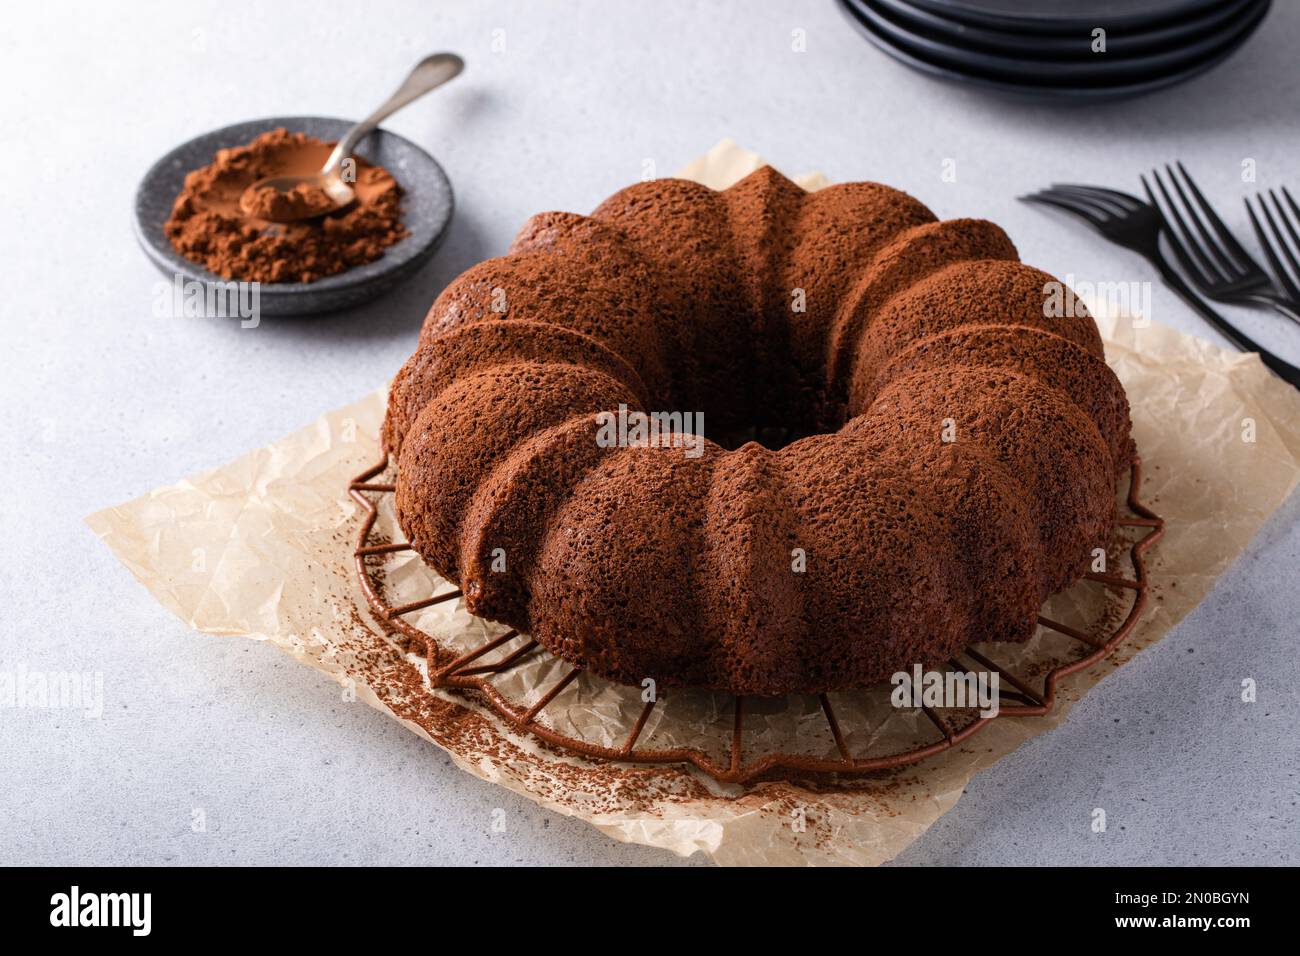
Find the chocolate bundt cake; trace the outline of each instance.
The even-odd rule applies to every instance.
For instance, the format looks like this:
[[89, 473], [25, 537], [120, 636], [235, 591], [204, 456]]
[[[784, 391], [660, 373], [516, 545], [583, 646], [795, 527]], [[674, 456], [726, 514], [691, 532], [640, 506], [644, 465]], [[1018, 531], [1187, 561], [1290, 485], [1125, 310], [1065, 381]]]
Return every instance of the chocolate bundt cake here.
[[[1128, 405], [1087, 312], [1056, 318], [1046, 306], [1052, 277], [1024, 265], [999, 227], [980, 220], [939, 221], [915, 198], [876, 183], [850, 183], [807, 193], [769, 167], [720, 192], [680, 179], [638, 183], [610, 197], [590, 216], [546, 212], [528, 221], [506, 256], [480, 263], [451, 283], [432, 306], [415, 353], [393, 381], [382, 439], [395, 462], [397, 518], [416, 550], [440, 575], [461, 585], [469, 611], [525, 632], [559, 656], [614, 681], [709, 688], [761, 695], [863, 688], [915, 665], [939, 663], [977, 641], [1028, 639], [1043, 599], [1077, 579], [1113, 532], [1117, 479], [1133, 458]], [[710, 441], [631, 441], [620, 445], [597, 441], [601, 421], [620, 410], [702, 412]]]

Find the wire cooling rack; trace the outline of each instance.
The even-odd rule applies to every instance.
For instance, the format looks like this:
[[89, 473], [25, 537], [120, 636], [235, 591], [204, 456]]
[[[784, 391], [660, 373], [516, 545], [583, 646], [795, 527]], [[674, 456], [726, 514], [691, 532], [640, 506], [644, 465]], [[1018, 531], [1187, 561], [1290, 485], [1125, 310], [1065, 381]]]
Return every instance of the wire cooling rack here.
[[[462, 596], [458, 588], [393, 605], [386, 596], [384, 561], [412, 549], [411, 543], [383, 541], [376, 528], [383, 499], [395, 492], [387, 457], [352, 480], [348, 493], [362, 506], [364, 517], [354, 553], [355, 567], [368, 604], [392, 634], [401, 634], [423, 652], [429, 685], [473, 697], [519, 731], [527, 732], [557, 748], [597, 760], [644, 764], [690, 763], [720, 782], [741, 784], [764, 778], [799, 775], [853, 775], [915, 763], [965, 742], [995, 720], [1041, 716], [1053, 711], [1060, 680], [1105, 658], [1131, 633], [1147, 602], [1149, 583], [1144, 554], [1163, 535], [1164, 521], [1140, 501], [1141, 461], [1135, 458], [1131, 468], [1125, 513], [1118, 520], [1117, 541], [1131, 566], [1131, 575], [1089, 572], [1073, 588], [1104, 588], [1129, 597], [1115, 624], [1086, 628], [1039, 615], [1040, 626], [1065, 638], [1073, 652], [1064, 661], [1054, 654], [1048, 664], [1021, 661], [1019, 674], [970, 647], [946, 663], [955, 672], [978, 670], [999, 676], [997, 716], [981, 718], [971, 710], [947, 712], [922, 704], [914, 746], [873, 753], [874, 733], [853, 734], [869, 743], [858, 747], [842, 727], [843, 694], [817, 696], [816, 704], [830, 738], [823, 754], [779, 747], [763, 750], [746, 745], [745, 714], [759, 708], [769, 714], [773, 699], [713, 693], [711, 710], [721, 728], [719, 748], [678, 743], [661, 747], [641, 740], [654, 711], [685, 691], [660, 691], [620, 726], [603, 727], [602, 740], [621, 741], [615, 745], [582, 739], [562, 728], [573, 721], [546, 721], [547, 710], [563, 709], [564, 692], [579, 678], [610, 688], [619, 687], [562, 660], [513, 629], [465, 650], [413, 625], [406, 617]], [[563, 673], [533, 700], [506, 693], [493, 681], [541, 655], [560, 666], [544, 670], [546, 674]], [[862, 692], [865, 700], [875, 694], [887, 706], [892, 685], [884, 684]]]

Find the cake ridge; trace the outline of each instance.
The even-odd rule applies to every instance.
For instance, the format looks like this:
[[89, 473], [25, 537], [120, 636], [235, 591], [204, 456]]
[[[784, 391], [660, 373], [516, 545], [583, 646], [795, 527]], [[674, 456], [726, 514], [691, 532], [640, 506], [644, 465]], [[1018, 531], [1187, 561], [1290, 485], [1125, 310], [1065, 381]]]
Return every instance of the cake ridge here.
[[[514, 365], [485, 368], [453, 383], [424, 407], [403, 443], [398, 460], [396, 499], [399, 519], [417, 550], [445, 577], [458, 579], [460, 551], [457, 543], [468, 500], [494, 464], [537, 431], [570, 417], [575, 403], [594, 411], [626, 405], [637, 408], [637, 400], [625, 387], [603, 373], [583, 366], [523, 361]], [[482, 441], [483, 414], [494, 411], [492, 442]], [[424, 507], [432, 501], [440, 504], [436, 508]]]
[[825, 412], [827, 389], [825, 360], [826, 348], [845, 289], [853, 283], [861, 263], [869, 262], [876, 252], [909, 227], [935, 221], [935, 214], [912, 196], [874, 181], [832, 185], [807, 195], [801, 205], [794, 227], [795, 239], [782, 274], [782, 282], [800, 307], [788, 309], [786, 318], [790, 326], [790, 362], [797, 371], [811, 415], [806, 427], [813, 432], [826, 430]]
[[782, 381], [782, 357], [789, 349], [789, 331], [785, 316], [789, 307], [789, 295], [780, 282], [793, 242], [793, 224], [808, 193], [768, 164], [764, 165], [721, 193], [727, 213], [729, 231], [741, 271], [741, 284], [748, 301], [753, 374], [746, 398], [750, 417], [758, 426], [784, 420], [783, 406], [793, 383]]
[[[577, 662], [612, 680], [638, 685], [648, 678], [662, 687], [709, 683], [708, 650], [698, 632], [702, 595], [691, 584], [702, 563], [703, 547], [699, 502], [707, 492], [721, 449], [709, 442], [702, 458], [688, 459], [657, 448], [627, 447], [620, 455], [606, 457], [560, 506], [556, 519], [545, 531], [533, 577], [533, 638], [564, 659]], [[607, 532], [612, 527], [622, 527], [637, 544], [625, 550], [618, 548], [619, 539]], [[648, 642], [632, 638], [653, 636]]]
[[[954, 589], [958, 562], [951, 541], [943, 536], [924, 492], [907, 471], [892, 464], [862, 456], [862, 443], [835, 435], [815, 435], [782, 449], [807, 554], [807, 571], [799, 577], [809, 618], [816, 626], [804, 629], [799, 657], [806, 662], [804, 680], [790, 688], [797, 692], [850, 689], [857, 683], [849, 675], [871, 673], [887, 679], [899, 659], [923, 664], [935, 662], [921, 647], [928, 642], [943, 648], [936, 655], [943, 658], [960, 638], [968, 611]], [[847, 471], [844, 481], [827, 485], [821, 479], [828, 467]], [[928, 595], [923, 603], [913, 598], [920, 594]], [[875, 640], [860, 639], [864, 630]]]
[[596, 426], [594, 413], [586, 412], [536, 432], [512, 448], [508, 454], [495, 462], [468, 502], [460, 542], [461, 585], [468, 611], [477, 616], [496, 618], [513, 615], [526, 620], [526, 583], [535, 565], [542, 527], [558, 506], [557, 497], [565, 497], [605, 456], [622, 450], [617, 447], [603, 447], [590, 440]]
[[[893, 381], [877, 397], [868, 413], [853, 419], [845, 429], [851, 433], [866, 430], [886, 411], [904, 423], [927, 425], [912, 430], [911, 441], [931, 445], [942, 441], [943, 420], [952, 420], [955, 443], [974, 441], [989, 451], [1010, 470], [1033, 505], [1039, 529], [1040, 547], [1054, 559], [1045, 562], [1042, 599], [1078, 579], [1094, 547], [1108, 545], [1115, 517], [1114, 492], [1116, 472], [1107, 443], [1094, 423], [1062, 392], [1018, 371], [988, 367], [921, 369]], [[1012, 393], [1005, 402], [993, 402], [990, 397], [999, 388], [1001, 394]], [[926, 388], [926, 384], [938, 380], [947, 388]]]
[[[643, 361], [654, 369], [647, 377], [647, 384], [661, 390], [668, 384], [665, 369], [668, 359], [664, 349], [658, 305], [661, 293], [654, 286], [657, 280], [623, 231], [614, 224], [588, 216], [566, 213], [542, 213], [530, 218], [513, 240], [506, 258], [518, 257], [577, 273], [584, 283], [599, 285], [606, 281], [613, 281], [636, 307], [647, 338], [642, 340], [648, 347], [648, 352], [625, 356], [632, 363]], [[556, 312], [547, 311], [543, 320], [557, 322]]]
[[[857, 414], [864, 406], [863, 391], [878, 368], [915, 341], [952, 328], [983, 324], [1014, 324], [1048, 329], [1101, 357], [1103, 353], [1099, 332], [1087, 311], [1078, 316], [1061, 318], [1046, 316], [1043, 306], [1043, 281], [1053, 281], [1049, 275], [1016, 260], [980, 259], [954, 261], [896, 292], [881, 303], [860, 338], [849, 395], [849, 415]], [[978, 301], [997, 301], [996, 315], [976, 312]]]
[[[389, 409], [383, 427], [384, 444], [390, 451], [400, 452], [401, 439], [410, 425], [426, 405], [452, 384], [453, 373], [462, 374], [514, 361], [544, 358], [549, 362], [566, 361], [577, 365], [599, 359], [599, 364], [634, 391], [642, 403], [648, 403], [650, 393], [639, 373], [621, 356], [596, 339], [581, 332], [554, 324], [524, 319], [501, 319], [458, 326], [420, 345], [399, 371], [390, 388]], [[538, 338], [551, 339], [545, 350]]]
[[[791, 548], [796, 542], [779, 453], [751, 441], [720, 459], [712, 471], [704, 524], [705, 562], [717, 587], [705, 590], [707, 626], [716, 634], [708, 659], [714, 675], [745, 674], [747, 680], [761, 684], [793, 680], [790, 663], [799, 659], [803, 614], [802, 596], [792, 569], [797, 562]], [[755, 646], [751, 636], [755, 629], [764, 634], [762, 646]]]
[[893, 297], [957, 261], [1003, 258], [1019, 261], [1015, 247], [998, 226], [985, 220], [958, 219], [930, 222], [904, 230], [889, 243], [878, 249], [843, 297], [827, 342], [827, 395], [833, 407], [847, 407], [849, 384], [855, 373], [860, 340], [877, 314]]
[[[722, 432], [744, 423], [747, 417], [743, 353], [731, 347], [747, 330], [747, 316], [742, 309], [737, 323], [733, 305], [742, 286], [730, 237], [726, 204], [719, 193], [691, 180], [661, 179], [629, 185], [600, 203], [591, 217], [617, 225], [650, 270], [660, 276], [658, 287], [668, 308], [660, 332], [671, 339], [676, 369], [671, 406], [683, 410], [706, 411]], [[653, 223], [642, 214], [647, 207], [656, 210]], [[701, 355], [713, 356], [715, 366], [700, 362]]]
[[[887, 361], [879, 370], [868, 391], [868, 396], [877, 394], [892, 378], [925, 365], [921, 355], [940, 351], [942, 357], [965, 365], [1004, 368], [1008, 360], [1015, 359], [1015, 371], [1032, 377], [1065, 396], [1092, 420], [1111, 452], [1117, 473], [1127, 467], [1132, 457], [1128, 405], [1117, 377], [1104, 360], [1049, 329], [1020, 325], [973, 324], [954, 328], [917, 340]], [[977, 343], [984, 347], [976, 354], [959, 352], [960, 345]], [[1038, 342], [1037, 349], [1021, 348], [1027, 338]], [[1049, 364], [1040, 360], [1050, 358], [1056, 360]]]

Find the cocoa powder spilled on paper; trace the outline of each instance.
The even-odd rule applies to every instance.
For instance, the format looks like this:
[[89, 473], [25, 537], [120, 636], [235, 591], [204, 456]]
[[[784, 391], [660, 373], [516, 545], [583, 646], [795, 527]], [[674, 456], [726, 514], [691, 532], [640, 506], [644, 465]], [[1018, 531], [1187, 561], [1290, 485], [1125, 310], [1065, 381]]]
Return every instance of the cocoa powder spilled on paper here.
[[[880, 772], [869, 777], [760, 781], [722, 794], [686, 766], [605, 762], [567, 753], [536, 738], [517, 741], [507, 725], [458, 693], [433, 691], [417, 661], [425, 656], [422, 648], [374, 617], [356, 586], [355, 568], [338, 561], [330, 572], [352, 590], [332, 599], [321, 620], [333, 620], [329, 641], [332, 656], [352, 680], [369, 688], [393, 717], [413, 727], [444, 750], [457, 765], [477, 768], [476, 775], [527, 793], [536, 803], [591, 822], [644, 818], [657, 821], [692, 813], [704, 820], [717, 813], [722, 820], [741, 815], [761, 822], [747, 824], [747, 840], [764, 841], [762, 821], [794, 843], [826, 854], [842, 839], [835, 815], [855, 815], [865, 810], [890, 818], [899, 814], [892, 804], [900, 793], [921, 788], [921, 779], [900, 769]], [[321, 552], [323, 557], [356, 545], [350, 525], [334, 531], [333, 546]], [[721, 813], [719, 807], [729, 802], [737, 808], [736, 813]]]
[[257, 192], [251, 216], [240, 209], [240, 197], [252, 183], [269, 176], [312, 174], [320, 170], [335, 144], [280, 128], [263, 133], [246, 145], [218, 151], [211, 164], [188, 174], [163, 230], [178, 253], [224, 279], [276, 283], [307, 283], [380, 259], [385, 250], [410, 234], [401, 221], [401, 188], [390, 173], [355, 156], [355, 202], [341, 210], [313, 219], [282, 223], [264, 217], [323, 208], [316, 190], [305, 189], [269, 196]]

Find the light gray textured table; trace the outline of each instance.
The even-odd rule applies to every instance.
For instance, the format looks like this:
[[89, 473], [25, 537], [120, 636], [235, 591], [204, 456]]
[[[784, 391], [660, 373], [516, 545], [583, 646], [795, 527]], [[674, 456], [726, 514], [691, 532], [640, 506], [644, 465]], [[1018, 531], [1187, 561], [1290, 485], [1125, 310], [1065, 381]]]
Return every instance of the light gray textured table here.
[[[363, 705], [343, 705], [332, 682], [263, 645], [194, 634], [157, 604], [82, 523], [84, 514], [227, 461], [367, 392], [393, 374], [410, 350], [426, 306], [451, 276], [502, 250], [528, 214], [550, 208], [583, 211], [640, 175], [646, 158], [666, 175], [728, 134], [791, 173], [819, 168], [836, 180], [876, 178], [915, 193], [942, 217], [983, 216], [1003, 224], [1027, 261], [1064, 277], [1151, 279], [1137, 261], [1078, 228], [1013, 200], [1016, 193], [1062, 178], [1134, 187], [1138, 170], [1182, 156], [1214, 196], [1238, 197], [1242, 159], [1255, 159], [1261, 182], [1297, 184], [1300, 5], [1284, 1], [1236, 58], [1186, 86], [1129, 104], [1060, 112], [1007, 105], [932, 82], [899, 68], [853, 34], [831, 2], [364, 4], [365, 14], [317, 21], [317, 5], [225, 3], [15, 6], [0, 33], [0, 99], [9, 135], [0, 240], [5, 275], [2, 456], [8, 471], [0, 555], [0, 670], [90, 671], [104, 674], [104, 719], [58, 710], [0, 709], [0, 863], [673, 863], [668, 853], [625, 846], [457, 771], [443, 754]], [[959, 805], [900, 858], [912, 864], [1300, 862], [1300, 657], [1297, 646], [1300, 504], [1294, 495], [1201, 607], [1166, 639], [1092, 691], [1060, 730], [1037, 738], [974, 781]], [[450, 239], [432, 264], [399, 292], [366, 308], [316, 321], [265, 322], [255, 331], [216, 321], [151, 318], [152, 269], [130, 237], [131, 193], [147, 165], [177, 142], [216, 126], [277, 112], [358, 116], [389, 91], [419, 55], [446, 47], [468, 59], [467, 74], [387, 124], [435, 153], [454, 180], [459, 206]], [[1241, 315], [1251, 334], [1300, 362], [1300, 335], [1262, 314]], [[1154, 319], [1220, 341], [1163, 288], [1156, 288]], [[1260, 704], [1235, 702], [1241, 675], [1260, 679]], [[1109, 832], [1090, 833], [1088, 812], [1106, 806]], [[193, 809], [206, 811], [207, 832], [191, 832]], [[492, 832], [493, 809], [505, 810], [506, 833]], [[791, 51], [795, 29], [806, 30], [807, 52]], [[940, 180], [944, 160], [956, 161], [956, 183]]]

